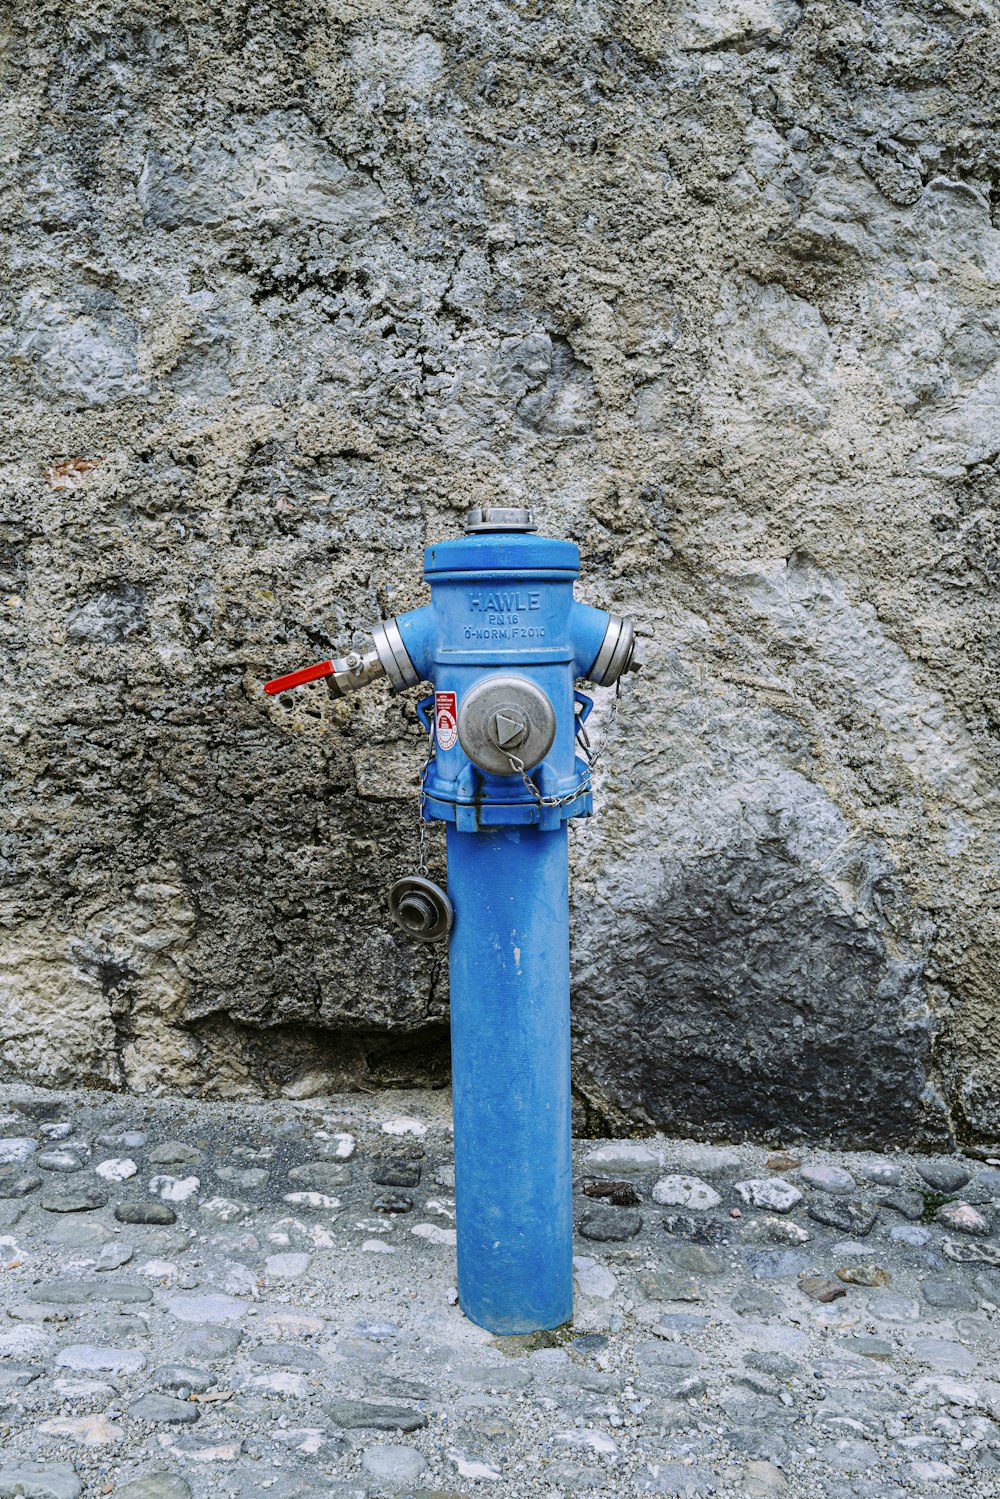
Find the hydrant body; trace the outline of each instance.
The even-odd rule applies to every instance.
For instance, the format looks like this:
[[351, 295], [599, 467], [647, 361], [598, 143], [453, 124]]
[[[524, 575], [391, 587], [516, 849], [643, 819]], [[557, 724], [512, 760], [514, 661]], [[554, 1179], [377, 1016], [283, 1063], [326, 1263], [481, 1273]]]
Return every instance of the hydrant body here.
[[435, 759], [426, 784], [428, 816], [452, 822], [463, 832], [494, 826], [529, 825], [555, 828], [569, 815], [586, 815], [591, 805], [586, 794], [565, 808], [540, 807], [504, 758], [502, 774], [484, 770], [471, 760], [459, 737], [458, 719], [469, 692], [501, 675], [526, 679], [540, 689], [554, 710], [555, 736], [533, 778], [543, 796], [562, 797], [577, 790], [586, 768], [576, 757], [574, 685], [596, 662], [611, 616], [573, 600], [573, 582], [579, 575], [579, 553], [575, 544], [522, 533], [484, 533], [443, 542], [426, 548], [424, 574], [431, 587], [431, 604], [398, 617], [396, 625], [419, 680], [432, 680], [435, 687]]
[[[447, 821], [448, 891], [456, 912], [449, 957], [459, 1302], [472, 1320], [500, 1334], [558, 1327], [572, 1317], [572, 1251], [568, 859], [566, 818], [590, 812], [589, 771], [576, 752], [575, 682], [594, 664], [608, 627], [608, 615], [573, 601], [573, 583], [580, 573], [577, 546], [524, 533], [479, 533], [428, 547], [424, 574], [431, 587], [431, 604], [396, 621], [416, 672], [435, 683], [435, 757], [426, 779], [425, 816]], [[554, 712], [555, 729], [550, 748], [530, 776], [543, 798], [576, 797], [562, 805], [541, 805], [517, 772], [491, 773], [472, 762], [457, 731], [470, 692], [499, 678], [527, 679], [541, 690]]]
[[500, 1334], [556, 1328], [571, 1320], [573, 1307], [568, 876], [566, 823], [553, 830], [511, 826], [468, 832], [447, 828], [448, 887], [457, 914], [449, 951], [459, 1304], [472, 1321]]
[[573, 600], [580, 556], [574, 543], [534, 536], [527, 512], [474, 512], [470, 533], [427, 547], [424, 558], [431, 603], [375, 627], [375, 650], [395, 689], [432, 681], [434, 756], [425, 774], [422, 816], [447, 823], [448, 891], [455, 914], [449, 946], [459, 1302], [470, 1319], [496, 1333], [510, 1334], [557, 1327], [572, 1317], [572, 1265], [568, 861], [567, 820], [591, 812], [590, 766], [577, 752], [577, 737], [591, 702], [575, 689], [580, 677], [609, 685], [632, 663], [631, 622]]

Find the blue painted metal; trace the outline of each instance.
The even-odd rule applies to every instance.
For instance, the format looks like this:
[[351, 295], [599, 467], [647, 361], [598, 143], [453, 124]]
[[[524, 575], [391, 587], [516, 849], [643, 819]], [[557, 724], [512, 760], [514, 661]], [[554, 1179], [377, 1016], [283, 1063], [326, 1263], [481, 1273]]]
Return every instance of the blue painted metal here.
[[[518, 775], [494, 776], [475, 767], [458, 744], [439, 745], [425, 781], [424, 817], [447, 822], [448, 891], [455, 909], [450, 965], [459, 1301], [468, 1317], [492, 1331], [505, 1334], [557, 1327], [572, 1317], [572, 1260], [567, 819], [591, 813], [589, 789], [565, 806], [539, 806]], [[576, 753], [576, 735], [593, 704], [574, 685], [595, 663], [611, 617], [572, 598], [580, 554], [571, 542], [518, 533], [464, 535], [432, 546], [425, 552], [425, 576], [431, 587], [431, 604], [398, 617], [397, 625], [415, 668], [439, 692], [455, 692], [457, 704], [486, 675], [505, 673], [527, 677], [544, 691], [556, 710], [557, 733], [547, 756], [530, 774], [543, 796], [566, 797], [587, 783], [587, 765]]]
[[572, 1246], [567, 828], [549, 831], [515, 825], [467, 833], [449, 825], [447, 839], [448, 883], [457, 916], [450, 943], [452, 1070], [455, 1143], [459, 1302], [467, 1317], [496, 1333], [511, 1334], [558, 1327], [573, 1317]]
[[[572, 584], [579, 575], [579, 554], [575, 543], [525, 534], [490, 533], [460, 537], [430, 546], [425, 553], [425, 577], [431, 586], [431, 603], [397, 617], [396, 623], [417, 673], [441, 692], [455, 691], [457, 703], [484, 675], [506, 669], [533, 680], [546, 694], [556, 710], [557, 738], [533, 778], [543, 795], [562, 797], [576, 790], [586, 775], [586, 765], [575, 753], [574, 684], [594, 664], [608, 626], [610, 615], [573, 599]], [[451, 749], [439, 746], [426, 782], [426, 818], [453, 822], [464, 831], [515, 824], [557, 828], [567, 816], [589, 816], [592, 798], [585, 793], [567, 808], [538, 807], [518, 778], [491, 775], [473, 766], [457, 742]]]
[[[384, 623], [355, 678], [347, 662], [330, 661], [267, 683], [269, 693], [332, 674], [345, 691], [364, 684], [375, 669], [385, 670], [397, 691], [420, 680], [433, 682], [437, 695], [419, 701], [416, 714], [429, 731], [437, 723], [435, 754], [422, 782], [421, 815], [447, 824], [448, 884], [455, 915], [450, 952], [459, 1301], [469, 1318], [498, 1334], [558, 1327], [572, 1316], [572, 1264], [567, 820], [592, 811], [588, 765], [575, 751], [587, 745], [585, 721], [594, 704], [574, 687], [580, 677], [610, 678], [608, 661], [597, 663], [612, 617], [572, 598], [580, 556], [573, 543], [514, 531], [471, 533], [427, 547], [424, 559], [431, 603]], [[510, 775], [486, 773], [470, 761], [454, 731], [464, 698], [484, 677], [526, 677], [546, 695], [555, 712], [555, 736], [542, 762], [530, 767], [530, 786], [512, 765]], [[442, 737], [445, 705], [452, 732]]]

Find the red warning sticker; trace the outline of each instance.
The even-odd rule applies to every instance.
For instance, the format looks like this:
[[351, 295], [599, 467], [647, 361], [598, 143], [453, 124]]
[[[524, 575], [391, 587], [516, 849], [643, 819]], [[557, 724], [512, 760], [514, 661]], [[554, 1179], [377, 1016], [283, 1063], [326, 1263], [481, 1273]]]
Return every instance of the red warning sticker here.
[[457, 742], [458, 737], [457, 720], [457, 698], [455, 692], [435, 692], [435, 736], [437, 744], [442, 750], [450, 750]]

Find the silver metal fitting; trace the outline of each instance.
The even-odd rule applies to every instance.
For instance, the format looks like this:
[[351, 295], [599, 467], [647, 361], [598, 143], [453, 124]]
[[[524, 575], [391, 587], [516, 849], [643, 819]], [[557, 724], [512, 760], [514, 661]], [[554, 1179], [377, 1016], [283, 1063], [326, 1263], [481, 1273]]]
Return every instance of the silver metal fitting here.
[[383, 674], [383, 667], [375, 651], [370, 650], [362, 654], [354, 650], [340, 658], [335, 658], [332, 662], [333, 671], [327, 677], [330, 692], [335, 696], [342, 696], [359, 689]]
[[534, 521], [532, 510], [525, 507], [491, 507], [472, 507], [466, 516], [465, 533], [470, 534], [492, 532], [535, 532], [538, 528]]
[[512, 757], [529, 769], [543, 759], [554, 740], [556, 729], [555, 711], [547, 695], [529, 679], [510, 674], [482, 678], [464, 697], [458, 716], [458, 734], [462, 749], [474, 764], [491, 774], [506, 775], [517, 773]]
[[375, 649], [382, 669], [388, 678], [394, 692], [399, 693], [410, 687], [417, 685], [421, 680], [408, 654], [395, 618], [376, 624], [372, 631]]
[[630, 618], [612, 614], [598, 655], [586, 677], [597, 686], [608, 686], [614, 684], [622, 674], [632, 669], [639, 669], [640, 663], [636, 660], [633, 667], [635, 648], [635, 636], [633, 623]]

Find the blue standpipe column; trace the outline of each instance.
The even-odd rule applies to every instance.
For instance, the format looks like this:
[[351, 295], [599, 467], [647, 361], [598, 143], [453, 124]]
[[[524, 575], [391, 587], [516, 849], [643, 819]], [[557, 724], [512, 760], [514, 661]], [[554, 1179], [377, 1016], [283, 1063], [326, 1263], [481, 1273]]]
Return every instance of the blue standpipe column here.
[[450, 977], [459, 1301], [469, 1319], [497, 1334], [511, 1334], [558, 1327], [571, 1319], [573, 1309], [568, 874], [566, 823], [545, 831], [526, 824], [468, 832], [447, 828], [448, 883], [457, 915], [450, 942]]
[[447, 886], [454, 919], [449, 940], [459, 1302], [471, 1321], [506, 1336], [558, 1327], [570, 1321], [573, 1307], [568, 864], [567, 822], [592, 812], [590, 777], [579, 734], [592, 702], [575, 688], [579, 679], [610, 686], [630, 663], [634, 638], [631, 622], [573, 598], [581, 560], [572, 542], [535, 535], [527, 512], [472, 510], [465, 535], [433, 543], [424, 552], [431, 602], [395, 618], [391, 667], [408, 669], [408, 681], [431, 681], [435, 694], [417, 709], [426, 728], [433, 729], [433, 753], [424, 782], [422, 816], [447, 825]]
[[273, 693], [328, 676], [339, 693], [356, 689], [383, 671], [397, 693], [429, 681], [435, 690], [416, 710], [434, 745], [422, 782], [421, 816], [447, 825], [448, 895], [421, 874], [395, 881], [396, 921], [412, 936], [435, 941], [450, 931], [450, 957], [459, 1301], [470, 1320], [500, 1335], [556, 1328], [572, 1319], [572, 1265], [568, 856], [567, 820], [591, 815], [592, 797], [583, 726], [592, 702], [574, 686], [581, 678], [608, 687], [633, 666], [634, 632], [631, 621], [573, 599], [581, 564], [578, 547], [567, 540], [538, 536], [527, 508], [476, 506], [470, 511], [464, 535], [429, 544], [423, 560], [431, 601], [374, 627], [372, 650], [291, 673], [266, 685]]

